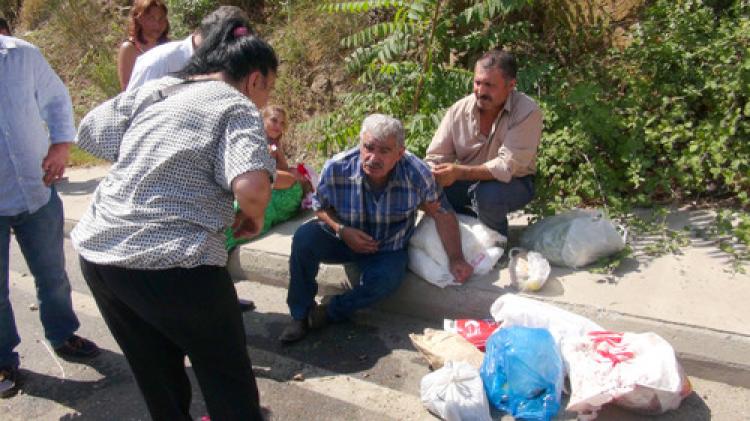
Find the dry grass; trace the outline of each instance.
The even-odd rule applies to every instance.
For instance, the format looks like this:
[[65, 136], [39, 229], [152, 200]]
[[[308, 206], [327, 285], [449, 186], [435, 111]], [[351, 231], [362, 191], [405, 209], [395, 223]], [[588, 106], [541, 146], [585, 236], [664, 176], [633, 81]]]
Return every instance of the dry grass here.
[[[116, 74], [116, 64], [115, 57], [117, 45], [124, 37], [124, 21], [118, 13], [117, 4], [95, 0], [24, 0], [16, 35], [33, 43], [39, 47], [52, 67], [63, 80], [69, 91], [74, 107], [75, 118], [77, 122], [92, 108], [108, 98], [119, 92]], [[74, 147], [71, 154], [71, 165], [88, 165], [101, 163], [101, 161]]]
[[[282, 62], [272, 102], [283, 106], [287, 111], [289, 122], [289, 129], [285, 137], [285, 144], [291, 162], [304, 161], [320, 165], [328, 157], [318, 157], [316, 151], [311, 149], [317, 139], [311, 138], [312, 134], [299, 129], [297, 125], [320, 113], [331, 111], [336, 104], [335, 94], [345, 90], [352, 84], [352, 78], [344, 71], [343, 60], [344, 55], [338, 41], [357, 25], [359, 18], [325, 14], [316, 10], [320, 2], [316, 1], [297, 1], [288, 18], [280, 20], [260, 29], [274, 47]], [[314, 92], [311, 87], [316, 79], [327, 78], [330, 83], [330, 90]]]

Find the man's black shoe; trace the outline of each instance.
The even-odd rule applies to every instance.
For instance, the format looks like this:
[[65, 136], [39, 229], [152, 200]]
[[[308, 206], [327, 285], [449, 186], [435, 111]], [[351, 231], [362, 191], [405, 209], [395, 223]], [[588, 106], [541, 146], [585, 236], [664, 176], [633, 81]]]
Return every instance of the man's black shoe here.
[[296, 342], [302, 339], [306, 336], [308, 330], [307, 319], [302, 320], [292, 320], [289, 325], [286, 326], [279, 338], [280, 342], [288, 344], [291, 343]]
[[240, 299], [238, 299], [241, 312], [247, 312], [252, 311], [256, 309], [256, 306], [254, 302], [250, 300]]
[[56, 354], [64, 359], [68, 358], [73, 359], [83, 359], [95, 357], [100, 353], [100, 350], [95, 343], [77, 335], [74, 335], [69, 338], [60, 346], [55, 349]]
[[0, 398], [6, 398], [12, 396], [17, 393], [18, 389], [18, 369], [13, 367], [0, 367]]
[[324, 327], [328, 324], [327, 308], [327, 304], [321, 304], [313, 307], [310, 311], [308, 318], [308, 324], [310, 328], [315, 329], [320, 329]]

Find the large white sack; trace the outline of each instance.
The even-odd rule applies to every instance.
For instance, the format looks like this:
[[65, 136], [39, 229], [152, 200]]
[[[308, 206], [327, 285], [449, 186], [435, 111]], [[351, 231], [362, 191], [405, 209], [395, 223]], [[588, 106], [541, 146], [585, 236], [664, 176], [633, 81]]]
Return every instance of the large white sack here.
[[605, 330], [601, 326], [582, 316], [564, 310], [546, 303], [512, 294], [504, 294], [493, 303], [490, 310], [492, 317], [497, 321], [502, 323], [504, 327], [517, 326], [548, 329], [559, 347], [562, 339], [582, 336], [591, 331], [600, 331]]
[[579, 412], [581, 419], [593, 419], [604, 404], [611, 402], [623, 407], [639, 412], [653, 415], [676, 409], [684, 398], [691, 393], [691, 386], [680, 365], [677, 360], [674, 350], [668, 342], [654, 333], [645, 333], [591, 332], [584, 336], [563, 341], [562, 353], [569, 371], [571, 394], [567, 410]]
[[[421, 219], [409, 242], [409, 268], [415, 273], [429, 282], [442, 287], [453, 285], [458, 285], [449, 270], [449, 259], [441, 241], [433, 218], [426, 216]], [[458, 215], [463, 255], [467, 262], [473, 266], [475, 275], [483, 275], [490, 272], [505, 251], [498, 244], [506, 243], [505, 237], [482, 224], [478, 219], [463, 215]]]
[[547, 217], [529, 226], [523, 233], [521, 237], [521, 245], [525, 248], [539, 252], [552, 264], [574, 268], [582, 267], [594, 262], [600, 258], [609, 256], [620, 251], [626, 246], [627, 232], [624, 227], [616, 227], [601, 210], [573, 210], [560, 214]]
[[436, 262], [422, 249], [413, 246], [408, 248], [409, 262], [408, 266], [410, 270], [420, 277], [437, 286], [443, 288], [447, 286], [460, 285], [456, 282], [454, 277], [447, 268], [442, 266]]

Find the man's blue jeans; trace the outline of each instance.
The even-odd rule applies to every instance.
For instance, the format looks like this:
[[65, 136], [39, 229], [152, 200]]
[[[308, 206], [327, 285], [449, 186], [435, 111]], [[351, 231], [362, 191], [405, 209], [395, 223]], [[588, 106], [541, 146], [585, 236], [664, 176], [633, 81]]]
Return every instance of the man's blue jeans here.
[[53, 347], [61, 346], [79, 327], [79, 322], [73, 311], [71, 297], [71, 287], [65, 270], [63, 244], [63, 213], [62, 202], [53, 187], [50, 201], [34, 213], [25, 212], [14, 216], [0, 216], [0, 285], [0, 367], [7, 366], [18, 367], [20, 358], [14, 349], [20, 342], [9, 297], [9, 256], [10, 230], [13, 229], [17, 241], [35, 280], [40, 316], [46, 337]]
[[444, 187], [443, 206], [447, 208], [446, 199], [456, 212], [470, 215], [478, 218], [482, 223], [508, 237], [508, 225], [507, 214], [522, 208], [534, 198], [534, 190], [533, 175], [517, 178], [512, 178], [510, 182], [506, 183], [494, 180], [484, 181], [457, 181], [450, 186]]
[[328, 305], [327, 314], [330, 321], [345, 320], [357, 310], [372, 305], [396, 291], [405, 275], [409, 255], [406, 250], [378, 252], [374, 254], [359, 254], [354, 252], [322, 222], [314, 220], [301, 225], [294, 234], [290, 259], [290, 282], [287, 299], [292, 319], [304, 321], [312, 307], [318, 290], [316, 279], [321, 263], [342, 263], [355, 262], [361, 273], [359, 283], [346, 293], [335, 296]]

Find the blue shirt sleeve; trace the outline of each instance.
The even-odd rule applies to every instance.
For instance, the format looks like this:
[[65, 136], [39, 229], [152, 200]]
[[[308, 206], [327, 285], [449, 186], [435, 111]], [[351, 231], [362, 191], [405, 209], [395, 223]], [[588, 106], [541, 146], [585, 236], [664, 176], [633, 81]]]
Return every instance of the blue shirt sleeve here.
[[72, 103], [67, 89], [62, 81], [53, 70], [38, 50], [33, 49], [30, 57], [33, 61], [34, 81], [34, 92], [40, 115], [47, 125], [51, 143], [57, 143], [72, 142], [76, 134], [74, 122]]
[[420, 204], [427, 202], [433, 202], [439, 200], [439, 191], [436, 182], [428, 165], [423, 161], [414, 155], [409, 154], [410, 161], [415, 172], [418, 176], [419, 184], [418, 182], [419, 188]]
[[324, 166], [321, 172], [318, 185], [312, 198], [312, 209], [317, 212], [331, 207], [331, 195], [333, 192], [333, 187], [331, 184], [333, 177], [332, 173], [333, 169], [332, 161], [330, 159]]

